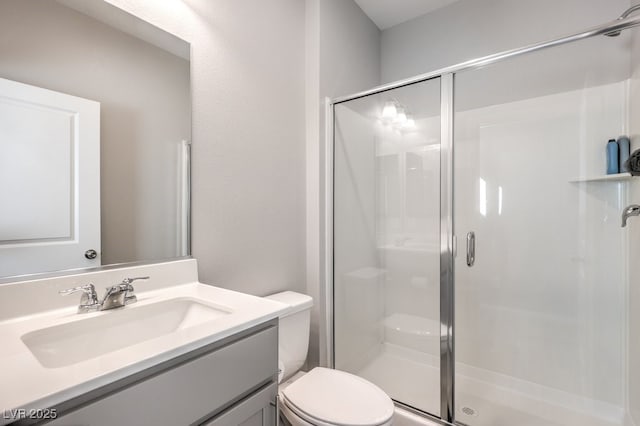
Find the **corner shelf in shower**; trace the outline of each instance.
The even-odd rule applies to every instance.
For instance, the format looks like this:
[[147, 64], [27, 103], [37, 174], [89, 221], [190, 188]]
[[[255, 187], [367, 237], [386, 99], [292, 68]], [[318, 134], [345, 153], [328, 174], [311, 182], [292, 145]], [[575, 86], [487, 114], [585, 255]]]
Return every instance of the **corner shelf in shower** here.
[[604, 175], [600, 176], [584, 177], [579, 177], [573, 178], [569, 180], [570, 183], [591, 182], [621, 182], [630, 180], [634, 177], [629, 173], [620, 173], [618, 174]]

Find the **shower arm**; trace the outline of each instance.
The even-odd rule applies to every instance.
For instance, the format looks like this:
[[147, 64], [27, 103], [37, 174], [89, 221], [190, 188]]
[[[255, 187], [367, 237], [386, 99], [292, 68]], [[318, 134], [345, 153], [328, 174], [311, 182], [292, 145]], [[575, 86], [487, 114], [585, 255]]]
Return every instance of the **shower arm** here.
[[[640, 10], [640, 4], [635, 4], [637, 5], [632, 6], [623, 12], [614, 22], [619, 21], [621, 21], [625, 19], [637, 11]], [[607, 36], [612, 37], [616, 37], [620, 35], [621, 34], [621, 30], [614, 30], [612, 31], [604, 34]]]
[[618, 19], [618, 20], [622, 20], [626, 18], [636, 11], [639, 10], [640, 10], [640, 4], [635, 4], [637, 5], [632, 6], [623, 12]]

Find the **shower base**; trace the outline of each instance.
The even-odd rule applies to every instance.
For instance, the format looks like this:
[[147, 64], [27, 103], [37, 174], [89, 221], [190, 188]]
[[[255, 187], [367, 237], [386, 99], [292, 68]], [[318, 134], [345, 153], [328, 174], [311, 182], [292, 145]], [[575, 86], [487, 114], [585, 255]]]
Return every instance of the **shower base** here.
[[[456, 421], [472, 426], [616, 426], [623, 426], [623, 409], [600, 401], [587, 400], [564, 392], [457, 363], [456, 368]], [[381, 387], [395, 400], [409, 406], [427, 412], [437, 414], [440, 409], [440, 372], [438, 366], [438, 358], [428, 354], [390, 343], [382, 343], [378, 352], [357, 374]]]

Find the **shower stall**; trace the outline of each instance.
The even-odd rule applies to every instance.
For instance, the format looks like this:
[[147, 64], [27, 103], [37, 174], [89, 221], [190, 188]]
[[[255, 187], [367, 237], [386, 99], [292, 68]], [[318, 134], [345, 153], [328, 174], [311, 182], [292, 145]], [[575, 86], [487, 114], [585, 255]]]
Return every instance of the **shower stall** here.
[[639, 132], [640, 116], [640, 31], [635, 29], [614, 33], [640, 24], [636, 14], [572, 36], [484, 58], [332, 101], [328, 110], [333, 129], [329, 136], [329, 228], [327, 258], [331, 259], [328, 290], [333, 314], [329, 328], [329, 359], [334, 368], [352, 372], [380, 386], [399, 406], [445, 422], [473, 426], [632, 426], [639, 402], [634, 388], [638, 359], [631, 354], [640, 332], [630, 319], [631, 268], [629, 228], [621, 228], [620, 216], [626, 205], [639, 202], [636, 178], [627, 173], [606, 175], [606, 141]]

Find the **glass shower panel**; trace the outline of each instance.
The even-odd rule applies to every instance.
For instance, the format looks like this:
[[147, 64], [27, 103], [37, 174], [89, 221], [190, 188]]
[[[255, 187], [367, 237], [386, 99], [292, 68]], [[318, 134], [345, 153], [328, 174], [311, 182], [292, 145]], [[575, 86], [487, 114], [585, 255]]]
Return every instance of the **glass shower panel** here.
[[[628, 182], [625, 176], [606, 176], [606, 142], [627, 133], [631, 51], [628, 31], [618, 38], [598, 37], [518, 57], [485, 68], [458, 73], [455, 77], [454, 152], [454, 223], [458, 246], [455, 262], [456, 421], [472, 426], [541, 425], [569, 426], [580, 425], [622, 425], [625, 401], [627, 252], [625, 232], [620, 226], [620, 214], [627, 201]], [[469, 232], [475, 233], [475, 264], [468, 266], [466, 252]]]
[[434, 79], [335, 105], [334, 164], [334, 350], [336, 368], [357, 374], [375, 383], [397, 401], [438, 416], [440, 403], [439, 342], [440, 108], [440, 80]]

